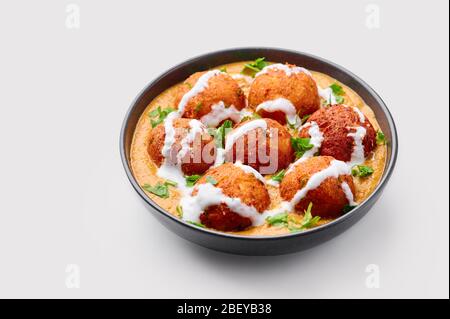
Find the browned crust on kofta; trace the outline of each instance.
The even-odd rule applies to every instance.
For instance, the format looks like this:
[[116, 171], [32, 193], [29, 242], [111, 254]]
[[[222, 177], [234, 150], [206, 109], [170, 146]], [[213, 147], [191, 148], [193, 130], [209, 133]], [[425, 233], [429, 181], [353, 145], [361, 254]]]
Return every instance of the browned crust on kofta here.
[[[206, 131], [203, 135], [197, 134], [193, 143], [191, 143], [191, 151], [183, 158], [181, 166], [183, 173], [187, 175], [200, 174], [204, 173], [214, 162], [215, 147], [213, 139]], [[149, 141], [147, 150], [150, 157], [157, 166], [161, 166], [164, 160], [164, 158], [161, 151], [164, 145], [165, 137], [165, 128], [163, 122], [151, 130], [149, 137]], [[181, 141], [187, 134], [190, 128], [189, 122], [192, 120], [181, 118], [173, 120], [173, 126], [175, 129], [175, 141], [172, 148], [169, 159], [174, 164], [177, 162], [176, 157], [181, 148]], [[210, 153], [206, 155], [205, 147], [210, 148]], [[197, 149], [200, 145], [201, 150]]]
[[[207, 88], [189, 100], [184, 110], [183, 117], [199, 119], [210, 112], [213, 105], [222, 101], [227, 106], [233, 105], [236, 109], [241, 110], [246, 106], [245, 95], [235, 80], [229, 75], [225, 73], [222, 73], [209, 79]], [[194, 86], [197, 81], [206, 71], [204, 72], [198, 72], [193, 74], [181, 84], [178, 90], [175, 102], [177, 106], [185, 94]]]
[[[344, 207], [349, 204], [345, 194], [341, 186], [342, 182], [347, 182], [353, 194], [355, 193], [354, 183], [351, 175], [340, 175], [338, 178], [330, 177], [324, 180], [316, 189], [310, 190], [302, 200], [295, 207], [297, 212], [302, 212], [307, 209], [310, 202], [313, 202], [312, 211], [312, 216], [320, 216], [324, 218], [336, 218], [341, 215]], [[328, 156], [316, 156], [308, 159], [297, 164], [292, 171], [287, 174], [283, 179], [280, 185], [280, 191], [281, 197], [285, 200], [290, 201], [298, 191], [304, 187], [312, 175], [327, 168], [335, 158]]]
[[[229, 162], [222, 165], [211, 169], [197, 182], [197, 185], [201, 184], [208, 183], [208, 176], [218, 183], [213, 186], [220, 188], [225, 195], [232, 198], [239, 198], [245, 204], [249, 206], [253, 206], [257, 211], [261, 213], [269, 207], [270, 203], [270, 199], [269, 194], [264, 184], [253, 176], [251, 173], [247, 173]], [[213, 206], [206, 209], [200, 216], [201, 222], [207, 227], [223, 231], [235, 231], [242, 230], [252, 225], [251, 219], [243, 217], [232, 211], [224, 204], [219, 205]], [[193, 196], [198, 192], [194, 189]]]
[[[234, 162], [239, 161], [254, 168], [263, 174], [272, 174], [286, 167], [294, 160], [295, 156], [291, 143], [291, 136], [287, 129], [275, 120], [271, 119], [263, 119], [267, 124], [268, 130], [265, 132], [260, 128], [248, 132], [236, 140], [231, 151], [229, 151], [226, 158]], [[245, 121], [236, 126], [234, 130], [249, 122]], [[277, 145], [273, 144], [277, 138]], [[262, 158], [258, 155], [262, 155]]]
[[[366, 115], [364, 123], [361, 123], [358, 113], [351, 107], [344, 106], [339, 104], [320, 109], [311, 115], [307, 122], [315, 122], [317, 123], [324, 138], [321, 145], [319, 153], [324, 156], [332, 156], [339, 160], [347, 162], [351, 160], [351, 156], [354, 148], [354, 138], [347, 135], [355, 131], [355, 127], [362, 126], [366, 129], [366, 134], [363, 140], [365, 158], [374, 150], [376, 143], [376, 132]], [[300, 133], [300, 137], [310, 137], [308, 131], [309, 127], [304, 127]]]
[[[282, 98], [288, 99], [295, 107], [299, 116], [302, 117], [306, 115], [311, 114], [320, 108], [320, 97], [319, 97], [316, 83], [312, 77], [303, 72], [297, 73], [287, 76], [285, 72], [280, 70], [271, 69], [255, 78], [250, 88], [248, 99], [248, 103], [249, 107], [255, 110], [258, 105], [266, 101]], [[287, 123], [285, 113], [278, 111], [270, 113], [262, 110], [260, 113], [263, 117], [273, 118], [283, 124]], [[293, 65], [286, 65], [293, 67]]]

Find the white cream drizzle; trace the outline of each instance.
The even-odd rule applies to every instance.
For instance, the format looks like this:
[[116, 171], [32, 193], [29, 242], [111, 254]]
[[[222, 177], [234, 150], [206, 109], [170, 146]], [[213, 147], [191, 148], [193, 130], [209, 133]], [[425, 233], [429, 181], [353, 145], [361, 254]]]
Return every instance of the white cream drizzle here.
[[217, 127], [223, 120], [230, 119], [236, 123], [239, 122], [242, 116], [241, 112], [234, 107], [236, 106], [232, 105], [227, 108], [222, 100], [218, 103], [212, 105], [211, 110], [208, 114], [205, 115], [199, 120], [203, 123], [209, 127]]
[[302, 123], [298, 116], [295, 106], [287, 99], [283, 98], [276, 98], [278, 99], [270, 100], [266, 101], [260, 104], [256, 108], [256, 112], [263, 110], [270, 113], [277, 111], [280, 111], [286, 114], [286, 116], [288, 123]]
[[182, 98], [178, 106], [178, 110], [168, 114], [163, 123], [165, 131], [165, 135], [164, 144], [161, 153], [164, 157], [164, 161], [157, 171], [157, 176], [177, 183], [177, 188], [184, 194], [190, 194], [191, 189], [187, 187], [185, 178], [181, 169], [181, 161], [190, 149], [190, 145], [195, 138], [197, 133], [202, 133], [205, 128], [201, 122], [197, 120], [190, 120], [190, 131], [181, 142], [181, 149], [177, 155], [177, 164], [170, 163], [167, 159], [169, 158], [171, 150], [175, 141], [175, 129], [173, 125], [174, 120], [182, 117], [185, 108], [189, 100], [207, 88], [209, 79], [223, 73], [218, 70], [212, 70], [205, 73], [199, 78], [195, 84]]
[[265, 178], [256, 170], [252, 167], [248, 165], [244, 165], [241, 161], [237, 161], [233, 164], [237, 167], [238, 167], [244, 171], [244, 172], [252, 174], [252, 175], [263, 183], [265, 184], [266, 182]]
[[203, 91], [208, 87], [208, 82], [211, 78], [221, 74], [224, 73], [218, 70], [212, 70], [205, 73], [201, 76], [199, 78], [193, 87], [185, 94], [183, 96], [178, 106], [178, 113], [183, 114], [186, 106], [190, 99], [194, 97]]
[[312, 76], [310, 72], [306, 69], [302, 67], [294, 66], [289, 66], [284, 64], [278, 63], [274, 64], [272, 64], [267, 66], [255, 75], [255, 78], [261, 75], [265, 74], [270, 70], [275, 70], [275, 71], [279, 70], [284, 72], [288, 76], [294, 75], [292, 74], [304, 73], [310, 76]]
[[[264, 224], [267, 217], [276, 215], [280, 213], [293, 211], [298, 203], [306, 196], [308, 192], [320, 186], [323, 181], [330, 177], [337, 178], [341, 175], [350, 174], [350, 167], [343, 161], [333, 160], [328, 167], [312, 175], [304, 187], [296, 192], [291, 201], [282, 201], [276, 208], [267, 210], [260, 214], [254, 207], [246, 205], [238, 198], [231, 198], [223, 194], [222, 189], [218, 188], [211, 184], [207, 183], [196, 186], [197, 192], [196, 196], [185, 196], [181, 199], [180, 204], [183, 210], [183, 219], [188, 221], [199, 222], [200, 216], [206, 208], [224, 203], [234, 212], [243, 217], [249, 218], [252, 222], [252, 226], [258, 226]], [[354, 205], [353, 194], [347, 183], [343, 182], [341, 186], [350, 205]], [[242, 167], [237, 164], [242, 170]]]
[[365, 116], [359, 108], [352, 106], [354, 107], [352, 107], [354, 111], [358, 114], [359, 118], [359, 119], [362, 125], [365, 121]]
[[363, 140], [366, 134], [366, 129], [361, 126], [353, 128], [357, 131], [348, 133], [347, 136], [352, 137], [354, 140], [353, 153], [352, 151], [350, 163], [349, 161], [347, 165], [352, 166], [357, 165], [363, 163], [365, 160], [364, 149]]
[[317, 85], [318, 93], [320, 97], [327, 101], [327, 104], [331, 104], [332, 105], [337, 104], [336, 98], [331, 88], [329, 87], [324, 89]]
[[346, 183], [345, 181], [341, 183], [341, 186], [342, 190], [343, 190], [348, 202], [348, 205], [352, 206], [356, 206], [357, 204], [354, 200], [354, 196], [347, 182]]

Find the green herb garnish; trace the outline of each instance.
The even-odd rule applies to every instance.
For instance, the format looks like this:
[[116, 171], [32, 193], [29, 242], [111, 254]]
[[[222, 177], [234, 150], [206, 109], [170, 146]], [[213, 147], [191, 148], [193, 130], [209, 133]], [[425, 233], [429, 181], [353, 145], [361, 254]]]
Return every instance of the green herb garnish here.
[[227, 68], [225, 67], [223, 67], [218, 70], [225, 73], [227, 73]]
[[356, 177], [365, 177], [370, 176], [374, 172], [373, 168], [368, 166], [362, 165], [357, 165], [352, 168], [352, 175]]
[[219, 149], [224, 147], [225, 137], [226, 135], [232, 127], [234, 123], [230, 120], [226, 120], [219, 128], [209, 130], [209, 132], [213, 137], [214, 135], [216, 145]]
[[168, 187], [171, 186], [176, 186], [177, 184], [171, 181], [166, 181], [166, 182], [162, 184], [159, 182], [154, 186], [153, 186], [149, 184], [145, 184], [141, 187], [145, 190], [162, 198], [168, 198], [169, 196], [169, 192]]
[[200, 101], [195, 107], [194, 111], [196, 112], [194, 113], [198, 113], [201, 109], [203, 105], [202, 101], [201, 103]]
[[302, 220], [300, 224], [293, 224], [289, 225], [289, 229], [291, 232], [295, 232], [300, 231], [314, 227], [320, 221], [321, 217], [319, 216], [315, 216], [313, 217], [311, 212], [313, 204], [314, 203], [310, 202], [307, 208], [308, 209], [304, 211], [304, 215]]
[[202, 228], [206, 228], [204, 227], [206, 226], [201, 223], [191, 221], [187, 221], [187, 223], [197, 226]]
[[183, 216], [183, 210], [181, 206], [179, 205], [177, 205], [176, 210], [177, 213], [179, 218], [182, 218]]
[[187, 186], [189, 187], [193, 187], [197, 181], [201, 178], [201, 175], [190, 175], [192, 176], [187, 176], [185, 177], [186, 183]]
[[312, 114], [310, 114], [303, 116], [301, 119], [301, 123], [303, 124], [308, 120], [311, 115]]
[[313, 148], [315, 146], [312, 144], [310, 144], [310, 138], [296, 138], [292, 137], [291, 140], [291, 144], [294, 149], [296, 156], [296, 158], [301, 158], [304, 154], [307, 151]]
[[273, 216], [269, 216], [266, 218], [266, 222], [272, 226], [279, 226], [284, 227], [288, 226], [288, 213], [286, 212], [282, 212], [284, 213], [280, 213]]
[[255, 74], [262, 70], [262, 69], [268, 65], [264, 57], [260, 57], [262, 58], [257, 58], [257, 59], [250, 63], [245, 64], [243, 70], [240, 72], [243, 74], [249, 75], [253, 77], [255, 76]]
[[167, 116], [167, 115], [176, 110], [169, 107], [163, 110], [162, 110], [160, 106], [158, 106], [157, 109], [156, 109], [152, 111], [147, 115], [149, 115], [152, 127], [153, 128], [162, 123]]
[[330, 87], [334, 96], [335, 96], [336, 102], [336, 103], [341, 104], [345, 101], [344, 100], [343, 96], [345, 93], [345, 92], [342, 87], [342, 86], [336, 83], [330, 85]]
[[252, 115], [248, 115], [243, 117], [240, 121], [240, 123], [244, 122], [244, 121], [256, 119], [260, 119], [262, 117], [257, 113], [253, 113]]
[[216, 185], [218, 183], [217, 180], [216, 180], [211, 176], [207, 176], [206, 179], [207, 182], [213, 185]]
[[277, 173], [271, 177], [271, 179], [277, 182], [282, 182], [280, 181], [284, 178], [285, 174], [285, 170], [283, 170], [285, 169], [281, 170]]
[[385, 140], [385, 136], [383, 132], [381, 131], [377, 131], [376, 136], [376, 143], [379, 145], [384, 145], [386, 141]]

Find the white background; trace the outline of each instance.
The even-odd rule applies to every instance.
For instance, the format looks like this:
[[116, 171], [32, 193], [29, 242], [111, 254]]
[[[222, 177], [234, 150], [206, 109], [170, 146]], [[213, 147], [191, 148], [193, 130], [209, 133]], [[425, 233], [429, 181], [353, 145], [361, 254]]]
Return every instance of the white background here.
[[[66, 28], [66, 1], [0, 1], [0, 134], [1, 138], [0, 177], [0, 297], [191, 297], [230, 297], [241, 298], [280, 297], [310, 298], [319, 297], [449, 297], [449, 179], [448, 1], [442, 1], [211, 1], [72, 1], [80, 7], [80, 29]], [[162, 227], [144, 207], [126, 178], [119, 158], [118, 139], [123, 117], [132, 100], [145, 85], [168, 68], [190, 57], [215, 50], [240, 46], [276, 46], [313, 53], [346, 67], [367, 81], [384, 98], [398, 125], [400, 148], [396, 170], [381, 199], [364, 219], [338, 238], [307, 252], [275, 257], [242, 257], [210, 251], [187, 242]], [[77, 264], [80, 270], [80, 288], [66, 288], [67, 264]], [[380, 288], [366, 288], [366, 266], [376, 264], [380, 271]], [[372, 2], [380, 8], [380, 28], [368, 29], [366, 8]]]

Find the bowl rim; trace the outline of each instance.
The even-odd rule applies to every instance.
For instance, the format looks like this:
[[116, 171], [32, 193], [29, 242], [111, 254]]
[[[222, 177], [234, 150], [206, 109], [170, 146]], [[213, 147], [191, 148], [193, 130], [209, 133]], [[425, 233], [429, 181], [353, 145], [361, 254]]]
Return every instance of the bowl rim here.
[[[133, 100], [127, 111], [121, 127], [119, 144], [121, 160], [127, 176], [133, 187], [140, 197], [157, 212], [179, 224], [181, 226], [187, 227], [194, 231], [213, 236], [231, 239], [254, 241], [266, 240], [266, 241], [297, 237], [307, 236], [314, 233], [324, 231], [336, 227], [351, 217], [359, 213], [365, 212], [365, 207], [370, 205], [371, 201], [379, 196], [392, 174], [397, 160], [398, 150], [398, 138], [396, 126], [391, 113], [383, 100], [374, 89], [363, 80], [352, 72], [341, 66], [326, 59], [307, 53], [299, 51], [275, 47], [234, 47], [201, 54], [188, 59], [168, 69], [146, 85]], [[144, 192], [137, 182], [128, 164], [125, 148], [125, 137], [130, 118], [138, 102], [148, 89], [156, 84], [165, 77], [176, 70], [208, 57], [220, 54], [231, 53], [239, 51], [254, 51], [261, 51], [261, 50], [300, 55], [317, 60], [318, 62], [327, 64], [345, 73], [363, 87], [377, 102], [386, 116], [389, 128], [391, 132], [391, 139], [389, 142], [391, 149], [391, 158], [384, 171], [381, 179], [376, 187], [370, 195], [360, 204], [349, 212], [325, 224], [299, 232], [276, 235], [242, 235], [231, 233], [226, 233], [212, 229], [199, 227], [184, 221], [178, 218], [158, 205], [148, 196]]]

